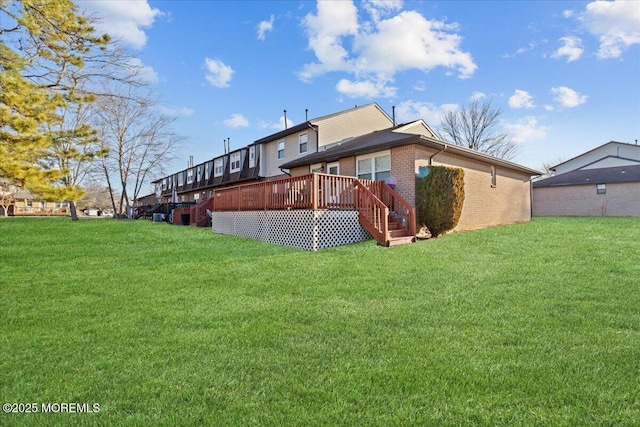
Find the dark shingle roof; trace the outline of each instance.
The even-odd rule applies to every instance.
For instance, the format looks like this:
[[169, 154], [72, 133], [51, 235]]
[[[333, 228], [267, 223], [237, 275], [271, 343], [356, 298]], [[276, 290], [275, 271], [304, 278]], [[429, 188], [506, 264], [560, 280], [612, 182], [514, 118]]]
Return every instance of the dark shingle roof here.
[[594, 169], [581, 169], [568, 172], [541, 180], [532, 183], [534, 188], [574, 185], [601, 184], [612, 183], [635, 182], [640, 182], [640, 165], [624, 166]]

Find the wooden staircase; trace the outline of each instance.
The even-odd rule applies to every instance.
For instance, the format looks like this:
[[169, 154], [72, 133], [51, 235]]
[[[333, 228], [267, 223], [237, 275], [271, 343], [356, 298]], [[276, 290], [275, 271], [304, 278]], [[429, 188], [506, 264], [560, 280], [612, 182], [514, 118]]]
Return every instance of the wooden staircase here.
[[379, 245], [388, 247], [413, 243], [416, 241], [415, 232], [415, 210], [391, 188], [383, 182], [377, 182], [369, 187], [359, 180], [355, 180], [354, 185], [356, 192], [356, 208], [359, 213], [359, 221], [363, 226], [377, 241]]
[[386, 242], [386, 246], [388, 247], [401, 245], [414, 243], [416, 240], [415, 234], [412, 235], [409, 230], [404, 227], [395, 219], [391, 217], [388, 217], [388, 238]]

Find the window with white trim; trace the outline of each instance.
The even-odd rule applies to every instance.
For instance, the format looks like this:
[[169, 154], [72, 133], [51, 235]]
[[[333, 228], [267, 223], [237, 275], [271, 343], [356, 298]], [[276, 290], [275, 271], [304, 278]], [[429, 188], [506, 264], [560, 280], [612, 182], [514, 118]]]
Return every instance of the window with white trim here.
[[207, 180], [210, 178], [211, 168], [211, 162], [207, 162], [205, 165], [205, 180]]
[[178, 173], [178, 186], [182, 186], [184, 185], [185, 177], [185, 171]]
[[277, 160], [284, 159], [285, 151], [285, 141], [283, 140], [284, 141], [279, 141], [277, 144]]
[[238, 152], [230, 155], [230, 163], [231, 161], [230, 168], [230, 172], [232, 173], [240, 171], [241, 168], [240, 163], [241, 154], [242, 153]]
[[597, 190], [597, 194], [606, 194], [606, 184], [602, 183], [604, 184], [597, 184], [596, 188]]
[[200, 164], [196, 169], [196, 175], [195, 179], [197, 183], [198, 182], [201, 180], [202, 176], [202, 167]]
[[254, 168], [255, 166], [255, 146], [251, 146], [250, 148], [249, 146], [249, 168]]
[[219, 158], [214, 161], [214, 177], [219, 177], [223, 175], [223, 158]]
[[376, 153], [376, 154], [365, 156], [359, 156], [356, 163], [357, 167], [357, 178], [367, 180], [385, 181], [389, 179], [391, 175], [391, 166], [390, 153]]
[[299, 154], [303, 154], [307, 152], [308, 148], [308, 133], [304, 133], [299, 135]]
[[187, 174], [186, 183], [188, 184], [192, 184], [194, 180], [194, 172], [193, 168], [188, 170], [187, 169]]
[[163, 191], [167, 190], [168, 186], [168, 182], [169, 182], [168, 178], [164, 178], [162, 181], [162, 191]]

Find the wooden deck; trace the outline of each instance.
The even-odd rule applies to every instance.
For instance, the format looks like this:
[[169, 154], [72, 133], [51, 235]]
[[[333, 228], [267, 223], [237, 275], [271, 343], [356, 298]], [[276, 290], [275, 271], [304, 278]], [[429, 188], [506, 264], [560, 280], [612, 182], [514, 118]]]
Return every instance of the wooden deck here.
[[416, 229], [415, 210], [396, 192], [385, 183], [380, 181], [361, 180], [352, 177], [314, 173], [308, 175], [254, 183], [215, 190], [213, 200], [213, 212], [306, 209], [314, 210], [333, 209], [355, 210], [359, 212], [360, 223], [381, 245], [388, 246], [414, 242]]

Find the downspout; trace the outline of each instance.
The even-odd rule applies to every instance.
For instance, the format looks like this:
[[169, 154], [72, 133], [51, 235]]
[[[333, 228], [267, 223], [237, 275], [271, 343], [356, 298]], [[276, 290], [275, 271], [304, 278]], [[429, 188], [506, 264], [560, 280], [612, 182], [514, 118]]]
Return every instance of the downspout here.
[[281, 172], [289, 176], [289, 177], [293, 177], [292, 176], [289, 172], [286, 172], [283, 168], [279, 168]]
[[533, 177], [532, 176], [529, 180], [530, 186], [530, 220], [534, 219], [533, 218], [533, 180], [536, 178], [541, 176], [542, 175], [537, 175]]
[[437, 155], [445, 151], [447, 147], [447, 145], [443, 145], [443, 148], [439, 151], [438, 151], [429, 157], [428, 164], [430, 166], [431, 166], [433, 162], [433, 158]]

